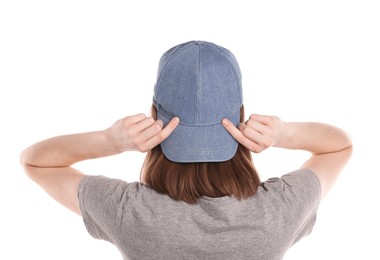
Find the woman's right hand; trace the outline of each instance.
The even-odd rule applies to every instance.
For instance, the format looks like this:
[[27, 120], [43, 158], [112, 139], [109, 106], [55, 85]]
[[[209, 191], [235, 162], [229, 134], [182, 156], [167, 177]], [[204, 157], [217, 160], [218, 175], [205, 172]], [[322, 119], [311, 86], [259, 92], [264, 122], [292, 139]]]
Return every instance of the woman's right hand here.
[[253, 114], [246, 123], [240, 123], [237, 128], [229, 121], [223, 118], [222, 123], [227, 130], [238, 142], [252, 151], [258, 153], [271, 146], [288, 149], [298, 149], [311, 152], [311, 157], [300, 167], [310, 169], [318, 177], [321, 188], [321, 198], [327, 193], [335, 182], [339, 174], [349, 159], [352, 152], [352, 143], [349, 135], [337, 127], [326, 124], [314, 122], [282, 122], [279, 118], [272, 116], [266, 116]]
[[278, 140], [279, 133], [279, 129], [283, 123], [279, 117], [254, 114], [244, 123], [240, 123], [237, 128], [227, 119], [222, 119], [222, 124], [235, 140], [253, 152], [259, 153], [271, 146], [275, 145]]

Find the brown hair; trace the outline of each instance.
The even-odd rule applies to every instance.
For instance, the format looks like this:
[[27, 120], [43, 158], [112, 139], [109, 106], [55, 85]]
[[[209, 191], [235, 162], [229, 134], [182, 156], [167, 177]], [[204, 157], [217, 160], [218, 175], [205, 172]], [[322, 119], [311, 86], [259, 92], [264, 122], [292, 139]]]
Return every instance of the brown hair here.
[[[253, 164], [250, 150], [239, 144], [236, 154], [230, 160], [222, 162], [181, 163], [174, 162], [167, 159], [164, 155], [159, 145], [154, 148], [147, 153], [140, 176], [140, 181], [151, 188], [160, 193], [166, 194], [176, 200], [181, 200], [191, 204], [197, 203], [197, 199], [203, 196], [213, 197], [232, 196], [239, 199], [247, 198], [255, 194], [260, 183], [260, 179]], [[242, 106], [240, 113], [240, 121], [244, 121], [244, 107]], [[152, 115], [155, 119], [157, 113], [156, 108], [152, 105]]]

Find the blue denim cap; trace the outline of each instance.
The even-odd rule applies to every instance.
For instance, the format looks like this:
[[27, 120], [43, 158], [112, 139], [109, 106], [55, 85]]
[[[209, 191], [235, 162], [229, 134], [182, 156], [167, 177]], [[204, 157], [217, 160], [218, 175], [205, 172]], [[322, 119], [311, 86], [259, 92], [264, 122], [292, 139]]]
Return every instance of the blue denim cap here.
[[175, 46], [168, 50], [160, 59], [157, 82], [155, 86], [153, 102], [157, 110], [157, 118], [162, 120], [165, 126], [174, 116], [179, 117], [180, 123], [170, 136], [160, 144], [164, 155], [171, 161], [184, 163], [189, 162], [215, 162], [226, 161], [232, 158], [237, 150], [238, 144], [226, 130], [221, 123], [223, 118], [228, 118], [234, 125], [238, 125], [240, 121], [240, 109], [242, 105], [242, 95], [241, 74], [239, 66], [233, 54], [228, 50], [212, 43], [201, 41], [192, 41]]

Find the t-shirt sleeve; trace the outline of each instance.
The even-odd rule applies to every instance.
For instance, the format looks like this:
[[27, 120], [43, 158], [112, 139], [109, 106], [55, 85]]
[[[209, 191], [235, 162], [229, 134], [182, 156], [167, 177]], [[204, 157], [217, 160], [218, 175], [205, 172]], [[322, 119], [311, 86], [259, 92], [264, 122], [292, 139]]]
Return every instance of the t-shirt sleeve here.
[[316, 221], [317, 211], [321, 197], [321, 190], [319, 180], [317, 176], [310, 170], [305, 168], [284, 175], [280, 178], [275, 178], [269, 179], [266, 183], [270, 189], [272, 189], [277, 195], [277, 199], [274, 199], [281, 205], [278, 210], [282, 209], [282, 222], [286, 225], [286, 229], [292, 232], [292, 245], [298, 241], [303, 237], [309, 234], [312, 230]]
[[315, 224], [316, 220], [317, 211], [321, 198], [321, 189], [319, 180], [317, 176], [310, 170], [305, 168], [285, 175], [281, 177], [282, 181], [288, 186], [287, 192], [293, 200], [290, 204], [292, 210], [298, 221], [295, 222], [296, 224], [293, 244], [300, 240], [303, 237], [310, 234]]
[[121, 180], [108, 178], [103, 176], [86, 176], [80, 183], [78, 193], [79, 204], [84, 223], [90, 235], [97, 239], [102, 239], [111, 242], [118, 230], [118, 226], [122, 217], [122, 208], [121, 201], [128, 201], [126, 189], [129, 183]]

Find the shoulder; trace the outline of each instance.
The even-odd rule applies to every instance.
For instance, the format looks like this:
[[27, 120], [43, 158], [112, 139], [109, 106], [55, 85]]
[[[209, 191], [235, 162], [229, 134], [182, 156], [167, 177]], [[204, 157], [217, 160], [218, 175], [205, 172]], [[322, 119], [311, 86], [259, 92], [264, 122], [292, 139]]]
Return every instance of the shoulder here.
[[303, 169], [296, 170], [279, 177], [270, 178], [266, 181], [261, 183], [262, 188], [267, 191], [272, 190], [274, 191], [279, 189], [282, 191], [290, 189], [291, 190], [307, 190], [304, 188], [311, 188], [312, 192], [316, 193], [320, 195], [320, 189], [321, 189], [319, 180], [316, 174], [312, 170], [305, 168], [301, 168]]
[[87, 176], [81, 180], [78, 191], [78, 195], [81, 205], [91, 202], [95, 203], [99, 205], [102, 202], [106, 202], [109, 206], [110, 202], [121, 203], [121, 202], [126, 203], [136, 200], [147, 199], [151, 197], [154, 198], [160, 197], [161, 194], [156, 193], [156, 192], [140, 182], [129, 182], [119, 179], [102, 176]]
[[321, 186], [318, 178], [314, 172], [307, 168], [303, 168], [286, 174], [279, 178], [271, 178], [261, 184], [260, 188], [257, 195], [265, 206], [268, 214], [273, 221], [273, 219], [277, 220], [272, 223], [281, 223], [283, 229], [288, 231], [289, 234], [292, 234], [293, 244], [302, 237], [310, 233], [316, 221], [316, 216], [321, 197]]
[[89, 233], [95, 238], [105, 239], [110, 242], [118, 229], [126, 209], [131, 208], [125, 206], [133, 203], [138, 184], [133, 182], [129, 183], [123, 180], [110, 178], [102, 176], [85, 176], [79, 184], [78, 195], [80, 210], [86, 227]]
[[103, 210], [105, 211], [113, 208], [122, 201], [126, 201], [130, 195], [129, 189], [134, 187], [134, 183], [129, 183], [123, 180], [119, 179], [110, 178], [103, 176], [91, 176], [87, 175], [87, 176], [83, 178], [79, 184], [78, 193], [79, 205], [82, 213], [86, 211], [87, 212], [98, 211]]
[[107, 193], [113, 192], [116, 189], [124, 189], [128, 187], [129, 183], [120, 179], [114, 179], [99, 175], [100, 176], [92, 176], [88, 175], [83, 178], [79, 184], [79, 194], [87, 192], [96, 193], [94, 192]]
[[306, 212], [314, 211], [318, 206], [321, 199], [321, 186], [318, 178], [314, 172], [307, 168], [303, 168], [286, 174], [278, 178], [271, 178], [261, 184], [257, 195], [265, 201], [269, 203], [276, 203], [284, 207], [284, 205], [290, 209], [297, 211], [301, 209], [305, 210]]
[[318, 176], [311, 170], [307, 168], [303, 168], [298, 170], [297, 170], [284, 175], [280, 178], [282, 182], [283, 182], [288, 185], [288, 187], [293, 189], [297, 189], [300, 191], [310, 192], [314, 193], [320, 197], [321, 195], [321, 185]]

